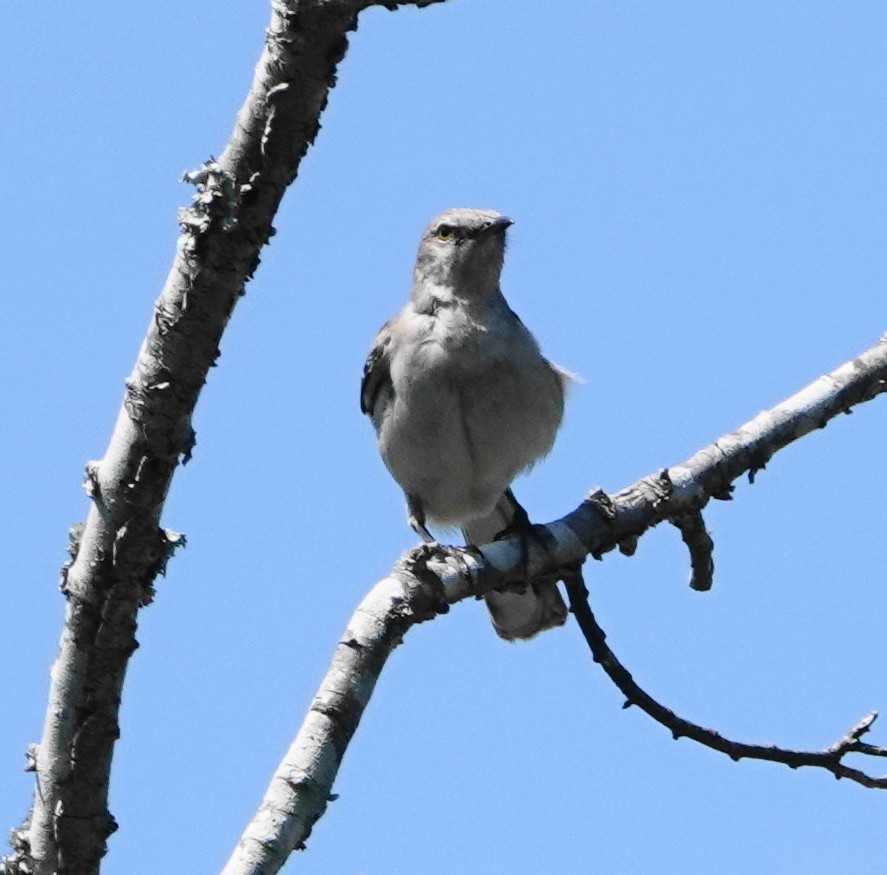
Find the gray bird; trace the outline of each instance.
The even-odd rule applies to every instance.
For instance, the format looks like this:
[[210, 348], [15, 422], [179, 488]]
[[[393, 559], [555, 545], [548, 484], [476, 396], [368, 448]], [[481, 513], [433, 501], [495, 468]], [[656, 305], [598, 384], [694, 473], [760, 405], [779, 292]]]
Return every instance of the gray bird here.
[[[500, 535], [529, 530], [529, 520], [510, 489], [513, 479], [550, 451], [562, 419], [565, 391], [571, 376], [544, 358], [535, 339], [506, 302], [500, 288], [507, 230], [513, 220], [490, 210], [451, 209], [434, 219], [422, 236], [414, 272], [412, 295], [405, 307], [380, 330], [366, 363], [361, 389], [361, 410], [373, 420], [383, 461], [406, 495], [409, 525], [428, 542], [434, 541], [426, 526], [460, 527], [469, 545], [481, 546]], [[497, 633], [506, 640], [525, 639], [566, 621], [566, 608], [554, 581], [516, 592], [490, 592], [485, 597]]]

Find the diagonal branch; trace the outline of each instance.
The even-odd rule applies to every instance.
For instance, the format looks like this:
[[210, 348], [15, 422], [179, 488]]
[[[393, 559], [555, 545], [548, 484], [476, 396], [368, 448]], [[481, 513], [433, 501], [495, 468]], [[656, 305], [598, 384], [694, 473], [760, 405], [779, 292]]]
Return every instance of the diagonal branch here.
[[[182, 537], [159, 529], [161, 511], [179, 460], [187, 461], [195, 442], [190, 419], [234, 306], [259, 263], [259, 251], [274, 232], [271, 223], [283, 195], [319, 129], [318, 118], [325, 107], [358, 12], [375, 0], [273, 0], [270, 26], [250, 91], [238, 116], [233, 134], [220, 159], [185, 177], [199, 188], [193, 205], [179, 215], [182, 231], [177, 252], [126, 389], [126, 395], [104, 458], [88, 465], [86, 486], [93, 501], [87, 521], [76, 539], [74, 559], [64, 568], [62, 588], [68, 602], [59, 655], [54, 666], [42, 739], [36, 751], [37, 786], [30, 825], [16, 832], [16, 853], [5, 861], [6, 870], [41, 874], [96, 872], [115, 823], [107, 808], [109, 773], [118, 729], [118, 711], [126, 668], [135, 649], [138, 608], [151, 599], [152, 583]], [[438, 0], [416, 0], [408, 5], [424, 6]], [[382, 2], [390, 10], [404, 3]]]
[[837, 778], [847, 778], [869, 788], [887, 789], [887, 777], [873, 777], [860, 770], [846, 766], [841, 760], [849, 753], [861, 753], [878, 757], [887, 757], [887, 749], [862, 742], [861, 737], [868, 732], [877, 717], [876, 713], [870, 714], [854, 726], [842, 739], [823, 751], [793, 750], [770, 745], [765, 746], [733, 741], [712, 730], [686, 720], [661, 704], [640, 687], [606, 643], [606, 635], [597, 622], [588, 602], [588, 594], [580, 570], [564, 576], [571, 609], [589, 646], [594, 660], [626, 697], [625, 707], [636, 706], [671, 731], [674, 740], [685, 737], [725, 754], [735, 761], [746, 758], [782, 763], [793, 769], [801, 767], [820, 767], [830, 772]]
[[[640, 535], [659, 522], [698, 512], [710, 498], [728, 498], [735, 478], [760, 468], [774, 453], [843, 412], [887, 390], [887, 336], [872, 348], [698, 453], [679, 466], [645, 478], [612, 496], [597, 490], [576, 510], [545, 527], [545, 538], [498, 541], [479, 548], [420, 547], [404, 556], [389, 576], [374, 586], [354, 613], [300, 731], [275, 772], [259, 808], [224, 869], [222, 875], [274, 875], [293, 850], [303, 848], [313, 826], [326, 810], [339, 766], [388, 657], [412, 626], [447, 611], [450, 604], [499, 588], [555, 576], [571, 576], [590, 554], [598, 558], [616, 547], [630, 554]], [[863, 744], [860, 739], [872, 724], [873, 716], [859, 723], [843, 740], [821, 754], [796, 752], [799, 757], [821, 757], [821, 762], [801, 762], [797, 765], [822, 765], [852, 751], [884, 756], [884, 749]], [[750, 749], [770, 751], [745, 745], [740, 756], [751, 756]], [[841, 776], [859, 779], [842, 765]]]
[[[565, 525], [587, 552], [596, 557], [638, 537], [657, 523], [700, 510], [712, 499], [729, 500], [736, 480], [747, 473], [751, 479], [776, 452], [811, 432], [823, 428], [835, 417], [887, 391], [887, 338], [886, 334], [880, 341], [857, 357], [818, 379], [791, 397], [700, 450], [684, 462], [657, 474], [648, 476], [612, 496], [596, 491], [577, 509], [557, 522], [555, 534]], [[565, 540], [565, 565], [581, 562], [584, 557]]]

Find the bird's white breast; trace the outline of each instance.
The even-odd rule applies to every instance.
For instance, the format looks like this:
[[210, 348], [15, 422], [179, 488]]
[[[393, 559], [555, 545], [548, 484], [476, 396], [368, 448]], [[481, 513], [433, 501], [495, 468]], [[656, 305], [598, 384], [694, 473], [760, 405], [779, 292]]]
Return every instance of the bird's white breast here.
[[540, 355], [533, 339], [526, 329], [501, 331], [496, 326], [512, 324], [500, 319], [485, 320], [463, 308], [441, 307], [433, 314], [414, 313], [400, 321], [401, 335], [391, 338], [405, 353], [392, 357], [391, 382], [393, 393], [379, 428], [382, 453], [389, 470], [407, 493], [420, 498], [428, 518], [444, 524], [459, 524], [489, 512], [517, 474], [550, 450], [563, 412], [563, 390], [560, 376]]

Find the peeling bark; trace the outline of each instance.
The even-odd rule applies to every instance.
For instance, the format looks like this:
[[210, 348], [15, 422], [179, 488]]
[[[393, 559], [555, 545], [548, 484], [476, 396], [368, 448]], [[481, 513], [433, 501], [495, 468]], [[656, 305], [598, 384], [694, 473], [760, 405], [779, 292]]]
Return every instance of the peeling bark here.
[[[78, 539], [76, 557], [62, 571], [67, 607], [59, 654], [52, 671], [49, 704], [36, 759], [37, 788], [30, 823], [16, 832], [16, 852], [3, 863], [9, 871], [86, 875], [97, 871], [116, 823], [106, 807], [114, 744], [119, 735], [118, 713], [128, 660], [136, 648], [137, 611], [152, 598], [153, 581], [182, 537], [160, 529], [161, 512], [177, 465], [188, 460], [196, 443], [190, 420], [209, 370], [218, 356], [220, 339], [239, 297], [259, 264], [259, 251], [273, 234], [272, 219], [315, 135], [358, 11], [376, 3], [367, 0], [275, 0], [264, 48], [248, 97], [238, 115], [232, 137], [221, 156], [185, 178], [198, 187], [193, 204], [178, 216], [182, 230], [177, 252], [134, 367], [105, 457], [87, 466], [86, 488], [93, 504]], [[430, 4], [422, 1], [408, 4], [381, 3], [387, 7]]]

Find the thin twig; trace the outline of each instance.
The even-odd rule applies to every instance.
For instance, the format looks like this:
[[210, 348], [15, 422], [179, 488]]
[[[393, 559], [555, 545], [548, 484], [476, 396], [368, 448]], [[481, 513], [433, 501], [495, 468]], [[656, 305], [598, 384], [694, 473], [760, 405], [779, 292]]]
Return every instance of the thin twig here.
[[571, 609], [591, 651], [594, 661], [602, 666], [608, 676], [626, 697], [625, 707], [636, 706], [671, 731], [673, 738], [687, 737], [705, 746], [726, 754], [735, 761], [745, 758], [756, 759], [785, 764], [791, 768], [816, 767], [829, 771], [837, 778], [847, 778], [869, 788], [887, 789], [887, 777], [877, 778], [843, 764], [842, 759], [847, 753], [859, 753], [880, 757], [887, 756], [887, 749], [862, 742], [861, 737], [868, 732], [877, 717], [876, 713], [870, 714], [858, 723], [839, 741], [822, 751], [806, 751], [744, 743], [728, 739], [716, 732], [682, 718], [661, 704], [640, 687], [606, 643], [606, 635], [597, 622], [588, 602], [588, 594], [580, 569], [564, 576]]

